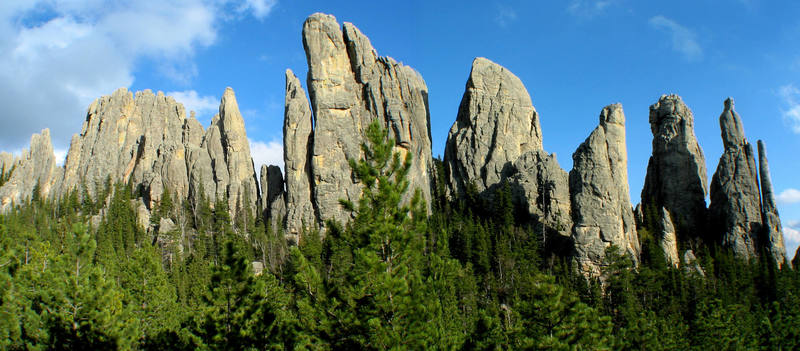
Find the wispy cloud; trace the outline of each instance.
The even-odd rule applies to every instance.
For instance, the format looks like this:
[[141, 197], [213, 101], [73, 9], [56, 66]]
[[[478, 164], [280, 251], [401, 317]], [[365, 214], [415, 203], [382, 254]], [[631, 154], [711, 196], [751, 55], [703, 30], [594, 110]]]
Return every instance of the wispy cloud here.
[[272, 10], [277, 3], [277, 0], [245, 0], [243, 4], [239, 8], [238, 12], [246, 12], [250, 11], [254, 17], [260, 20], [267, 16]]
[[778, 94], [783, 100], [786, 108], [781, 111], [785, 120], [792, 125], [792, 128], [795, 133], [800, 133], [800, 90], [792, 84], [788, 84], [779, 88]]
[[500, 5], [498, 6], [495, 18], [495, 22], [502, 27], [507, 27], [517, 19], [517, 15], [516, 11], [512, 8], [507, 6]]
[[778, 194], [776, 199], [779, 203], [784, 204], [789, 204], [800, 203], [800, 190], [790, 188], [785, 190]]
[[249, 140], [251, 154], [253, 158], [255, 169], [260, 178], [260, 171], [261, 165], [278, 165], [283, 171], [284, 165], [282, 141], [274, 139], [268, 142], [253, 140]]
[[679, 24], [673, 20], [660, 15], [651, 18], [649, 22], [652, 27], [666, 33], [670, 36], [672, 49], [677, 52], [683, 55], [686, 60], [691, 61], [701, 60], [703, 56], [703, 51], [701, 47], [697, 42], [695, 33], [686, 27]]
[[567, 11], [571, 14], [575, 16], [589, 18], [595, 17], [603, 14], [617, 1], [611, 0], [572, 0], [567, 7]]
[[198, 117], [204, 117], [213, 115], [218, 109], [219, 103], [220, 100], [213, 96], [201, 96], [194, 90], [187, 90], [183, 91], [177, 91], [165, 93], [165, 94], [174, 97], [176, 101], [182, 103], [186, 110], [188, 116], [190, 111], [194, 111]]

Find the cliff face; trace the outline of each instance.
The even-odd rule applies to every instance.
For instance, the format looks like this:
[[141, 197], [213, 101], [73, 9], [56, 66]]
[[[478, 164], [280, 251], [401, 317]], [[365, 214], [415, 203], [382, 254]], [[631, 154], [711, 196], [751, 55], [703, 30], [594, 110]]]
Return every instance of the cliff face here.
[[[206, 131], [194, 117], [186, 118], [183, 106], [172, 98], [159, 93], [154, 94], [148, 90], [134, 94], [123, 88], [110, 95], [95, 100], [90, 106], [80, 134], [73, 136], [63, 169], [57, 172], [48, 132], [32, 140], [32, 150], [36, 150], [37, 171], [49, 175], [45, 177], [27, 177], [31, 179], [47, 179], [48, 188], [42, 187], [44, 196], [60, 197], [84, 185], [89, 195], [94, 196], [107, 180], [129, 183], [140, 192], [144, 209], [152, 209], [158, 202], [166, 188], [180, 200], [199, 196], [201, 189], [208, 200], [226, 199], [234, 213], [237, 208], [248, 208], [254, 212], [259, 199], [259, 194], [243, 121], [232, 90], [228, 87], [223, 97], [218, 115], [213, 118], [211, 126]], [[18, 192], [27, 193], [30, 185], [19, 187]], [[26, 173], [14, 171], [21, 176]]]
[[730, 248], [737, 256], [746, 259], [758, 257], [762, 252], [769, 254], [778, 266], [783, 265], [786, 255], [783, 240], [782, 229], [773, 194], [765, 147], [760, 140], [758, 144], [758, 166], [756, 162], [756, 156], [751, 145], [745, 137], [743, 125], [741, 118], [734, 108], [734, 101], [729, 97], [724, 104], [724, 109], [720, 117], [721, 133], [725, 149], [711, 183], [711, 203], [708, 210], [714, 228], [718, 233], [718, 239], [724, 247]]
[[339, 200], [344, 199], [356, 202], [361, 194], [362, 185], [357, 183], [353, 176], [348, 160], [362, 158], [366, 128], [375, 120], [390, 131], [390, 137], [394, 139], [396, 152], [412, 155], [412, 168], [409, 174], [410, 189], [419, 189], [426, 201], [430, 205], [432, 160], [429, 116], [426, 85], [419, 73], [391, 58], [378, 56], [369, 39], [350, 23], [345, 23], [341, 28], [333, 15], [314, 14], [305, 21], [303, 28], [303, 41], [308, 62], [308, 89], [310, 100], [308, 104], [300, 83], [290, 70], [286, 75], [286, 100], [284, 131], [284, 143], [286, 170], [286, 195], [285, 200], [287, 211], [284, 227], [289, 238], [297, 240], [304, 229], [323, 228], [324, 220], [331, 219], [344, 223], [350, 219], [350, 214], [341, 207]]
[[542, 149], [542, 135], [538, 116], [527, 90], [519, 78], [505, 68], [485, 58], [476, 58], [473, 62], [456, 120], [449, 132], [445, 149], [444, 162], [447, 191], [451, 199], [465, 196], [468, 187], [472, 186], [485, 199], [491, 201], [495, 191], [504, 181], [510, 184], [516, 206], [524, 210], [532, 220], [545, 223], [549, 228], [548, 232], [568, 237], [571, 229], [570, 205], [567, 173], [561, 169], [554, 155], [549, 155]]
[[43, 197], [48, 197], [57, 191], [61, 181], [62, 170], [57, 167], [48, 129], [44, 129], [40, 134], [35, 134], [31, 137], [30, 148], [22, 151], [21, 157], [15, 159], [8, 153], [0, 153], [0, 168], [7, 174], [11, 173], [7, 180], [0, 189], [0, 211], [6, 211], [13, 204], [17, 204], [32, 197], [35, 190]]
[[674, 217], [678, 238], [696, 237], [701, 235], [701, 228], [705, 220], [706, 205], [705, 198], [708, 192], [705, 158], [694, 134], [694, 116], [678, 95], [664, 95], [650, 109], [649, 119], [653, 136], [652, 153], [648, 164], [644, 187], [641, 194], [641, 200], [645, 208], [666, 209]]
[[754, 152], [750, 144], [745, 137], [741, 119], [734, 109], [734, 103], [732, 99], [726, 99], [724, 106], [724, 110], [720, 116], [720, 125], [723, 142], [725, 149], [720, 159], [717, 169], [712, 178], [710, 189], [711, 193], [711, 202], [709, 208], [709, 214], [712, 219], [714, 228], [720, 232], [720, 238], [723, 245], [732, 249], [736, 255], [748, 259], [757, 255], [759, 234], [762, 230], [761, 197]]
[[572, 203], [572, 216], [574, 224], [572, 234], [575, 246], [573, 257], [580, 272], [588, 276], [599, 276], [607, 247], [614, 245], [623, 250], [637, 263], [641, 251], [629, 195], [627, 171], [627, 154], [625, 132], [625, 117], [620, 103], [605, 107], [601, 112], [599, 125], [579, 147], [573, 155], [573, 168], [570, 172], [570, 188]]

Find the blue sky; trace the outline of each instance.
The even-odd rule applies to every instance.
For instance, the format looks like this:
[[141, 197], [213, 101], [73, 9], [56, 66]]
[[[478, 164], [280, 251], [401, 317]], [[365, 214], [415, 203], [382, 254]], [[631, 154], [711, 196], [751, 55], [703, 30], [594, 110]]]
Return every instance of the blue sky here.
[[7, 0], [0, 3], [0, 103], [4, 107], [0, 149], [17, 152], [27, 146], [30, 134], [49, 126], [56, 149], [63, 156], [71, 135], [79, 131], [89, 102], [120, 87], [168, 92], [198, 113], [198, 118], [207, 125], [226, 86], [235, 88], [257, 164], [282, 160], [281, 137], [285, 68], [291, 68], [304, 81], [307, 68], [301, 40], [302, 22], [313, 12], [327, 12], [360, 28], [381, 55], [389, 55], [420, 71], [429, 87], [434, 156], [442, 154], [447, 133], [455, 118], [473, 57], [484, 56], [512, 70], [525, 84], [541, 117], [545, 150], [556, 153], [563, 168], [571, 169], [571, 154], [596, 125], [599, 112], [606, 105], [621, 101], [626, 112], [631, 200], [638, 201], [651, 148], [647, 108], [664, 93], [678, 93], [694, 112], [696, 133], [706, 157], [710, 180], [722, 151], [718, 119], [725, 97], [734, 97], [749, 141], [765, 140], [790, 258], [800, 242], [800, 182], [798, 175], [800, 141], [800, 2], [775, 0], [645, 2], [630, 0], [502, 1], [412, 1], [383, 3], [368, 1], [179, 0], [174, 1], [24, 0]]

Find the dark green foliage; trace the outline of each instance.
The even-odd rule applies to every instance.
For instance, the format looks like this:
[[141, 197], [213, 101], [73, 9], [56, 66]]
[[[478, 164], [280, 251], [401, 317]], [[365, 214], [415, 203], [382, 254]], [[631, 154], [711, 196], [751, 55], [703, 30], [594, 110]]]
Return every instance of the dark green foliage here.
[[[85, 186], [78, 187], [56, 202], [41, 196], [38, 189], [29, 200], [0, 215], [0, 349], [245, 350], [282, 349], [449, 349], [482, 350], [512, 349], [601, 350], [793, 350], [800, 346], [800, 273], [788, 268], [777, 270], [768, 256], [747, 263], [713, 244], [695, 247], [704, 276], [687, 267], [676, 268], [668, 265], [654, 235], [657, 223], [640, 223], [642, 254], [638, 267], [615, 246], [608, 250], [600, 279], [588, 280], [576, 274], [569, 259], [544, 244], [542, 228], [515, 217], [509, 184], [496, 187], [489, 204], [470, 187], [467, 199], [454, 203], [447, 201], [442, 184], [436, 183], [431, 211], [406, 179], [411, 159], [392, 152], [394, 143], [375, 123], [368, 128], [369, 143], [364, 146], [365, 159], [351, 161], [354, 177], [365, 186], [363, 195], [356, 203], [342, 202], [354, 215], [349, 223], [327, 222], [323, 230], [304, 233], [298, 245], [289, 245], [276, 227], [255, 217], [243, 204], [203, 198], [204, 189], [192, 189], [198, 196], [183, 202], [167, 189], [154, 205], [147, 231], [137, 219], [138, 193], [124, 184], [98, 183], [91, 194]], [[163, 217], [175, 222], [176, 230], [154, 236]], [[253, 261], [265, 265], [261, 275], [253, 274]], [[440, 160], [435, 160], [438, 179], [444, 178]], [[10, 171], [0, 169], [0, 182], [8, 180]], [[657, 211], [651, 206], [644, 209], [652, 219]]]

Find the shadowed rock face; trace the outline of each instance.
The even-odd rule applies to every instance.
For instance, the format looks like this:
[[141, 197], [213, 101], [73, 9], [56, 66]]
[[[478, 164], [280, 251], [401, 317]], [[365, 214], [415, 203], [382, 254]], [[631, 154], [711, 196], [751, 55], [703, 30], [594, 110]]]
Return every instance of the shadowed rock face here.
[[764, 230], [763, 240], [767, 250], [775, 261], [778, 267], [781, 267], [786, 260], [786, 249], [784, 244], [782, 228], [773, 192], [766, 153], [766, 149], [762, 141], [758, 140], [759, 167], [761, 190], [763, 226]]
[[446, 189], [451, 198], [463, 198], [471, 185], [485, 200], [492, 201], [494, 193], [503, 182], [509, 182], [515, 206], [533, 220], [546, 225], [548, 233], [568, 237], [571, 229], [569, 190], [567, 173], [560, 168], [554, 154], [550, 155], [543, 150], [541, 129], [538, 116], [527, 90], [518, 77], [505, 68], [485, 58], [476, 58], [473, 62], [456, 120], [450, 130], [446, 144], [444, 159]]
[[706, 209], [705, 197], [708, 192], [705, 158], [694, 134], [693, 125], [694, 119], [691, 111], [677, 95], [664, 95], [650, 109], [649, 119], [653, 136], [652, 155], [649, 160], [645, 182], [641, 195], [641, 201], [645, 208], [666, 208], [672, 215], [679, 238], [694, 238], [701, 235], [700, 227], [704, 224]]
[[762, 228], [761, 202], [759, 189], [758, 172], [752, 147], [745, 137], [740, 116], [735, 112], [733, 99], [725, 100], [724, 109], [720, 117], [720, 125], [723, 142], [725, 149], [720, 159], [719, 164], [711, 182], [711, 202], [709, 208], [709, 212], [714, 228], [720, 232], [722, 245], [732, 249], [737, 256], [747, 259], [754, 257], [758, 254], [758, 241]]
[[449, 193], [454, 197], [460, 197], [464, 195], [468, 186], [473, 183], [480, 193], [501, 182], [511, 173], [510, 165], [526, 152], [542, 150], [542, 137], [538, 115], [532, 104], [530, 96], [521, 81], [512, 73], [503, 67], [485, 58], [476, 58], [473, 62], [472, 67], [456, 120], [450, 130], [446, 144], [444, 160]]
[[297, 241], [304, 228], [313, 228], [317, 226], [318, 220], [315, 215], [311, 184], [311, 158], [310, 147], [313, 146], [312, 113], [306, 95], [299, 80], [291, 70], [286, 70], [286, 79], [285, 110], [283, 131], [284, 139], [284, 157], [286, 189], [286, 215], [285, 222], [286, 236]]
[[34, 134], [31, 138], [30, 149], [22, 151], [21, 156], [14, 160], [10, 154], [4, 152], [0, 157], [0, 167], [7, 173], [11, 172], [11, 176], [0, 189], [0, 210], [5, 211], [13, 204], [18, 204], [23, 201], [31, 198], [38, 185], [38, 191], [42, 197], [47, 197], [56, 192], [61, 180], [61, 169], [56, 166], [55, 158], [51, 142], [49, 129], [45, 129], [39, 134]]
[[[290, 235], [296, 235], [304, 223], [309, 226], [321, 226], [323, 220], [332, 219], [342, 222], [349, 220], [351, 216], [341, 206], [339, 200], [344, 199], [356, 202], [363, 187], [354, 180], [348, 159], [362, 159], [366, 128], [374, 119], [390, 130], [390, 135], [395, 141], [395, 152], [412, 154], [412, 169], [409, 174], [410, 187], [421, 191], [424, 199], [430, 204], [432, 159], [426, 84], [416, 71], [389, 58], [378, 56], [367, 38], [352, 24], [345, 23], [342, 30], [333, 16], [318, 13], [308, 17], [303, 28], [303, 41], [308, 61], [308, 88], [314, 119], [314, 130], [310, 132], [309, 114], [299, 84], [292, 74], [287, 74], [287, 103], [285, 128], [286, 132], [287, 188], [289, 207], [297, 207], [288, 213], [286, 227]], [[306, 199], [310, 192], [310, 207]], [[313, 217], [315, 223], [305, 222]]]
[[625, 117], [620, 103], [605, 107], [601, 112], [599, 125], [579, 147], [573, 155], [573, 168], [570, 172], [570, 186], [573, 226], [572, 236], [575, 243], [574, 259], [580, 272], [587, 276], [598, 277], [604, 260], [606, 248], [613, 245], [628, 253], [634, 262], [638, 262], [640, 248], [633, 211], [630, 203], [627, 172], [627, 153], [625, 141]]

